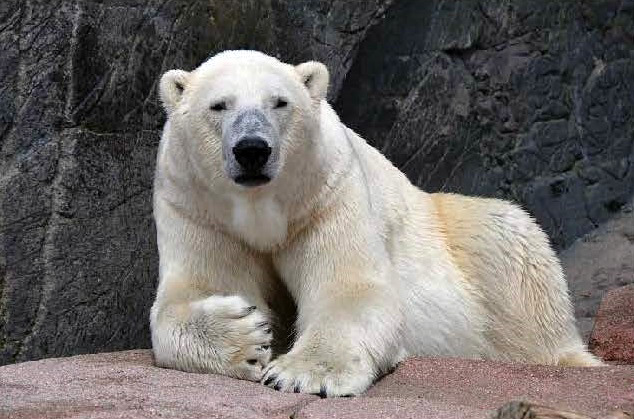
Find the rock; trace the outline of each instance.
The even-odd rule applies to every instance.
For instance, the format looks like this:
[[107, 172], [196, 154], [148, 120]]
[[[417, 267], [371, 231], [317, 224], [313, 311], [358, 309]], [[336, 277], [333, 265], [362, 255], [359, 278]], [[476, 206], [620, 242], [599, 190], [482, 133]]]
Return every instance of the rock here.
[[598, 228], [575, 242], [572, 246], [561, 253], [561, 259], [568, 282], [575, 309], [578, 325], [586, 342], [589, 338], [597, 311], [602, 298], [608, 290], [629, 284], [634, 283], [634, 210], [634, 202], [629, 202], [618, 215], [604, 223]]
[[597, 355], [607, 361], [614, 361], [618, 363], [634, 364], [634, 284], [612, 290], [606, 294], [601, 303], [589, 344], [590, 349]]
[[486, 361], [438, 358], [409, 359], [401, 364], [393, 374], [387, 376], [368, 392], [366, 397], [395, 398], [415, 398], [420, 397], [431, 402], [452, 406], [466, 406], [473, 409], [493, 410], [512, 400], [523, 400], [595, 416], [608, 413], [616, 409], [629, 410], [634, 409], [634, 402], [631, 391], [634, 381], [634, 366], [614, 366], [590, 368], [569, 368], [534, 365], [510, 364]]
[[153, 367], [151, 351], [137, 350], [21, 363], [0, 368], [0, 416], [15, 418], [58, 417], [97, 417], [101, 418], [122, 417], [130, 418], [163, 417], [196, 418], [209, 416], [219, 418], [233, 417], [256, 418], [274, 417], [287, 418], [295, 410], [317, 396], [297, 394], [282, 394], [259, 384], [220, 376], [188, 373]]
[[565, 419], [630, 419], [634, 418], [630, 413], [618, 410], [611, 412], [606, 415], [602, 415], [598, 418], [585, 415], [581, 415], [576, 412], [554, 408], [547, 406], [519, 401], [512, 401], [501, 407], [491, 419], [522, 419], [526, 418], [543, 419], [553, 419], [551, 418]]
[[388, 156], [412, 181], [427, 191], [446, 191], [507, 198], [520, 203], [533, 214], [549, 234], [557, 249], [562, 249], [618, 212], [634, 193], [634, 69], [634, 2], [599, 2], [497, 1], [421, 2], [397, 1], [385, 14], [385, 18], [367, 32], [335, 105], [343, 120]]
[[164, 119], [155, 91], [161, 73], [172, 68], [192, 69], [214, 52], [230, 48], [256, 48], [292, 63], [315, 59], [327, 63], [333, 80], [329, 95], [344, 120], [379, 148], [416, 183], [429, 191], [444, 190], [514, 199], [532, 211], [561, 250], [617, 213], [634, 194], [634, 7], [632, 0], [583, 2], [507, 0], [453, 2], [305, 0], [246, 1], [62, 0], [31, 2], [8, 0], [0, 2], [0, 322], [0, 364], [54, 356], [150, 346], [148, 316], [156, 285], [157, 256], [150, 201], [155, 153]]
[[439, 401], [430, 401], [422, 397], [360, 397], [353, 399], [331, 399], [312, 402], [301, 410], [294, 418], [299, 419], [318, 419], [335, 418], [358, 419], [414, 419], [423, 418], [436, 419], [485, 418], [489, 417], [490, 411], [463, 405], [455, 405]]
[[259, 384], [213, 375], [187, 373], [154, 367], [150, 350], [134, 350], [19, 363], [0, 368], [0, 416], [14, 418], [56, 417], [133, 418], [163, 417], [266, 418], [381, 418], [485, 418], [510, 400], [519, 399], [594, 416], [604, 415], [614, 410], [630, 410], [634, 408], [631, 389], [634, 384], [634, 366], [612, 366], [597, 368], [564, 368], [455, 359], [427, 358], [407, 360], [362, 396], [354, 398], [321, 399], [313, 395], [281, 393]]

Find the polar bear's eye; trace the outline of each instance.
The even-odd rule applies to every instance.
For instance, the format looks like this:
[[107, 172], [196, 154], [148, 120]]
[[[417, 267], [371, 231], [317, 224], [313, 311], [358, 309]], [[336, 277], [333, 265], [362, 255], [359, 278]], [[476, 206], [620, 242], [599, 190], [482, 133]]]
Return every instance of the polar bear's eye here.
[[281, 108], [286, 107], [288, 103], [286, 100], [279, 98], [278, 98], [275, 105], [275, 108]]
[[210, 106], [210, 109], [214, 111], [222, 111], [227, 109], [226, 107], [226, 103], [223, 101], [221, 101]]

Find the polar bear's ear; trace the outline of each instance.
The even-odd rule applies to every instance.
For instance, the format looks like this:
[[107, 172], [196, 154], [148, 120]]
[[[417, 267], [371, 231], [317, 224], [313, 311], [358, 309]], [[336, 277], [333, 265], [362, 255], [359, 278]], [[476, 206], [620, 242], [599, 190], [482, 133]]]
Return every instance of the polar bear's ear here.
[[320, 62], [310, 61], [297, 65], [295, 68], [305, 86], [308, 90], [311, 97], [318, 100], [325, 99], [327, 92], [329, 81], [329, 74], [326, 66]]
[[190, 73], [182, 70], [170, 70], [161, 76], [159, 91], [160, 89], [160, 97], [165, 109], [168, 114], [172, 113], [176, 108], [182, 97], [187, 86]]

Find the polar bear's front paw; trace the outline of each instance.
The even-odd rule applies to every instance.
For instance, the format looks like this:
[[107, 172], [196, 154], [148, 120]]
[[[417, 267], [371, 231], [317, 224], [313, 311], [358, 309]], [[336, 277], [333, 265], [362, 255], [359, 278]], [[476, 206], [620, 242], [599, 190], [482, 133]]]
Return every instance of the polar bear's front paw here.
[[240, 296], [212, 296], [201, 302], [199, 308], [204, 313], [202, 321], [208, 329], [208, 337], [210, 345], [223, 362], [219, 368], [213, 370], [232, 377], [255, 381], [260, 381], [264, 369], [268, 364], [271, 358], [271, 351], [272, 331], [268, 320], [257, 307], [251, 305]]
[[358, 357], [345, 358], [329, 361], [313, 356], [300, 353], [290, 353], [282, 356], [271, 362], [265, 370], [262, 383], [279, 391], [316, 394], [323, 398], [337, 396], [343, 397], [357, 395], [365, 391], [373, 382], [375, 375], [371, 368]]

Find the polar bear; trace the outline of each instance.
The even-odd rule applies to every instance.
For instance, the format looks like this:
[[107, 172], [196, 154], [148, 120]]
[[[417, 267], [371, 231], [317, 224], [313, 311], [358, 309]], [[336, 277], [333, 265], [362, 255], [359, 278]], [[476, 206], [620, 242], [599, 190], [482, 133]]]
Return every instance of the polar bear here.
[[[160, 280], [150, 319], [155, 360], [158, 365], [188, 371], [216, 373], [256, 381], [280, 390], [335, 396], [359, 394], [404, 357], [417, 355], [477, 358], [557, 365], [592, 366], [602, 363], [587, 351], [576, 329], [563, 271], [543, 232], [523, 209], [505, 201], [448, 194], [429, 194], [418, 189], [380, 153], [342, 123], [326, 101], [329, 73], [324, 65], [315, 61], [293, 66], [256, 51], [227, 51], [217, 54], [193, 71], [170, 70], [160, 79], [160, 96], [168, 116], [158, 152], [154, 194], [154, 207], [160, 262]], [[272, 361], [272, 351], [283, 352]]]

